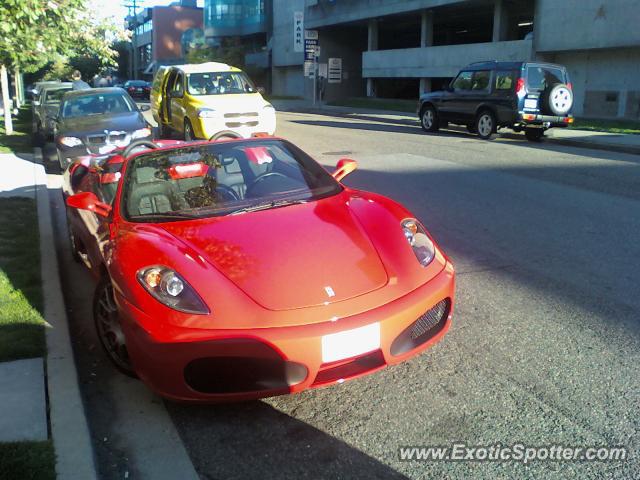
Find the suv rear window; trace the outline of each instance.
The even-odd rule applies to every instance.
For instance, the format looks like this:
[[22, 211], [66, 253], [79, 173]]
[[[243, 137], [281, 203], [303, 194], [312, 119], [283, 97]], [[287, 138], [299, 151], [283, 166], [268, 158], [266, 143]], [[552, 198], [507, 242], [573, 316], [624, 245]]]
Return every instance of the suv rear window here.
[[564, 70], [555, 67], [531, 65], [527, 67], [527, 85], [530, 90], [544, 90], [557, 84], [565, 82]]

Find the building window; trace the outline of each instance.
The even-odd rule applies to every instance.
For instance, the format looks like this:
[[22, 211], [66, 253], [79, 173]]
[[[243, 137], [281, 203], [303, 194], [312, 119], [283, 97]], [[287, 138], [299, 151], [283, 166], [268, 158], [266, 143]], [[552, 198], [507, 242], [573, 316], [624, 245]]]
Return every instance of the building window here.
[[151, 63], [152, 57], [152, 46], [150, 43], [143, 46], [138, 49], [139, 55], [140, 68], [143, 69]]
[[153, 26], [152, 20], [151, 19], [141, 24], [136, 27], [135, 31], [137, 35], [141, 35], [145, 33], [149, 32], [152, 30]]
[[264, 22], [265, 8], [264, 0], [209, 0], [205, 2], [205, 24], [214, 26], [235, 26], [244, 24]]

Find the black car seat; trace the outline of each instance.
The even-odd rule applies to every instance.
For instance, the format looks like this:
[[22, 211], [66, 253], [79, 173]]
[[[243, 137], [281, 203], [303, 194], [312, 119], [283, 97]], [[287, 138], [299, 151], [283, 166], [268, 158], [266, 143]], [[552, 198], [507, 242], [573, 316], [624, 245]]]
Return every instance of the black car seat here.
[[135, 175], [137, 186], [133, 188], [128, 197], [127, 207], [130, 215], [136, 215], [155, 214], [181, 210], [188, 207], [177, 191], [174, 185], [169, 180], [159, 181], [153, 176], [155, 169], [151, 168], [141, 168], [136, 170]]

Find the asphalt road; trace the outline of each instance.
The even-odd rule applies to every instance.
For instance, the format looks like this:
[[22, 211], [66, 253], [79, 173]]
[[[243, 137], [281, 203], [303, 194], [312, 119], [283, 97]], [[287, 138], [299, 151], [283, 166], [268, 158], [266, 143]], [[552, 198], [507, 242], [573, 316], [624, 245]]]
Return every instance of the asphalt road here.
[[[412, 127], [309, 114], [281, 113], [278, 133], [296, 143], [329, 168], [344, 155], [358, 160], [360, 168], [346, 179], [345, 184], [382, 193], [404, 203], [420, 218], [454, 261], [459, 276], [453, 327], [441, 343], [409, 362], [343, 385], [250, 403], [195, 407], [161, 402], [134, 380], [123, 377], [112, 369], [98, 345], [90, 315], [91, 279], [70, 257], [65, 236], [64, 214], [56, 189], [51, 194], [63, 282], [82, 387], [102, 478], [143, 478], [141, 463], [153, 457], [157, 437], [174, 428], [202, 479], [291, 478], [460, 478], [640, 478], [640, 181], [640, 156], [528, 143], [522, 138], [501, 138], [488, 142], [456, 132], [427, 135]], [[629, 459], [616, 462], [538, 462], [528, 465], [506, 462], [400, 462], [398, 448], [405, 445], [444, 446], [457, 442], [473, 445], [502, 445], [627, 446]], [[173, 425], [166, 429], [164, 408], [168, 411]]]

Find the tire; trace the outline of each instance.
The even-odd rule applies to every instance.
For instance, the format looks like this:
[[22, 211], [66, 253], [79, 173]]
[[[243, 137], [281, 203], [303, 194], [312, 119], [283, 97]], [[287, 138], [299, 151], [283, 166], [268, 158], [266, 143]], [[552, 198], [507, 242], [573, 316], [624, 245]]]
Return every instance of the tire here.
[[439, 121], [437, 112], [435, 108], [431, 105], [427, 105], [422, 109], [420, 117], [421, 126], [424, 131], [433, 133], [439, 131]]
[[81, 264], [82, 260], [79, 253], [79, 246], [77, 238], [70, 223], [67, 219], [67, 226], [69, 241], [70, 250], [72, 255], [73, 260], [77, 263]]
[[570, 88], [565, 84], [556, 84], [543, 94], [543, 104], [545, 108], [550, 113], [557, 116], [566, 116], [570, 111], [573, 104], [573, 94]]
[[474, 124], [474, 128], [479, 137], [484, 140], [489, 140], [492, 136], [496, 129], [496, 123], [494, 114], [489, 110], [482, 110], [477, 114], [476, 120]]
[[42, 132], [42, 127], [40, 123], [39, 122], [35, 125], [34, 136], [34, 141], [35, 145], [39, 147], [43, 147], [46, 141], [46, 140]]
[[108, 276], [103, 276], [96, 288], [94, 296], [93, 307], [93, 313], [96, 332], [103, 348], [109, 359], [118, 370], [128, 376], [137, 377], [130, 360], [126, 346], [126, 342], [114, 298], [113, 297], [113, 289], [111, 281]]
[[188, 142], [191, 141], [198, 140], [193, 131], [193, 128], [189, 119], [185, 119], [184, 124], [184, 140]]
[[541, 142], [543, 137], [544, 137], [544, 129], [540, 128], [526, 128], [525, 131], [525, 135], [528, 141], [535, 142]]

